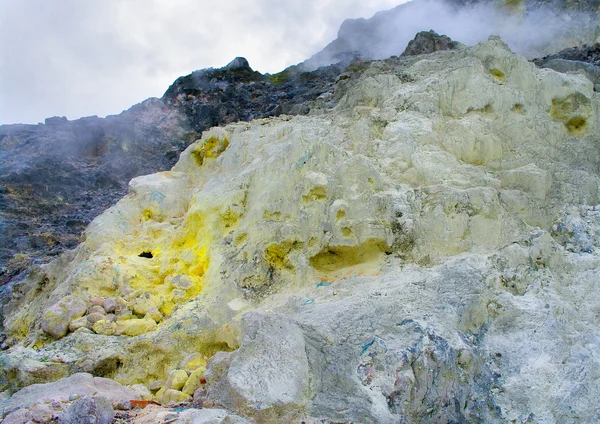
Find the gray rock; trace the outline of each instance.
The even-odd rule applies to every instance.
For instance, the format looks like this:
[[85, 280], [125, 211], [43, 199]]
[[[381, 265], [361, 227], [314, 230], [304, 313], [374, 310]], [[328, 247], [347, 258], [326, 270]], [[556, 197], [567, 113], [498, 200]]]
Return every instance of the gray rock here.
[[33, 414], [29, 410], [25, 409], [19, 409], [7, 415], [2, 422], [4, 424], [25, 424], [29, 423], [33, 421]]
[[225, 410], [221, 409], [210, 409], [189, 409], [179, 414], [177, 420], [173, 421], [173, 424], [186, 424], [190, 423], [197, 424], [249, 424], [251, 422], [237, 415], [232, 414]]
[[24, 388], [13, 395], [4, 403], [4, 411], [13, 411], [19, 408], [27, 408], [46, 401], [55, 401], [64, 402], [68, 401], [72, 395], [87, 396], [100, 396], [107, 399], [110, 402], [124, 400], [135, 400], [140, 399], [139, 394], [110, 379], [95, 377], [90, 374], [84, 373], [79, 373], [52, 383], [38, 384], [34, 384]]
[[559, 72], [574, 72], [583, 74], [593, 83], [596, 91], [600, 91], [600, 66], [581, 61], [577, 61], [562, 59], [552, 59], [540, 65], [543, 68], [549, 68]]
[[105, 311], [110, 314], [111, 313], [115, 313], [116, 310], [118, 305], [115, 299], [110, 298], [106, 298], [104, 301], [103, 306]]
[[455, 49], [460, 46], [460, 43], [453, 41], [447, 36], [438, 34], [432, 30], [428, 31], [424, 31], [417, 33], [414, 39], [409, 42], [405, 50], [402, 54], [402, 56], [412, 56], [431, 53], [438, 51]]
[[115, 414], [111, 402], [104, 397], [94, 396], [84, 396], [76, 401], [62, 412], [58, 418], [58, 424], [110, 424]]
[[70, 322], [74, 319], [80, 318], [85, 313], [87, 306], [83, 300], [74, 296], [68, 296], [55, 304], [45, 311], [41, 323], [42, 330], [51, 336], [57, 339], [63, 337], [67, 334]]
[[208, 394], [209, 398], [243, 415], [254, 415], [259, 419], [266, 419], [271, 416], [287, 417], [292, 420], [308, 402], [309, 367], [303, 333], [293, 321], [284, 315], [276, 314], [267, 314], [252, 312], [243, 317], [243, 337], [241, 347], [230, 356], [220, 355], [210, 363], [206, 376], [211, 383]]

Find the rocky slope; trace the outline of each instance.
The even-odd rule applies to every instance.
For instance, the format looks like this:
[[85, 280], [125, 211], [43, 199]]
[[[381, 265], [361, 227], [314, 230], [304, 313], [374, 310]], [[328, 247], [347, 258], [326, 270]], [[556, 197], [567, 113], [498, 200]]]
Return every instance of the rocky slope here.
[[[564, 47], [593, 42], [600, 34], [598, 0], [572, 2], [554, 1], [505, 2], [499, 6], [485, 1], [456, 1], [437, 3], [430, 0], [418, 0], [378, 14], [367, 20], [348, 20], [341, 27], [337, 39], [310, 60], [274, 75], [263, 75], [252, 70], [244, 59], [238, 58], [224, 68], [200, 70], [178, 79], [160, 99], [150, 99], [119, 115], [103, 119], [92, 117], [70, 122], [60, 118], [52, 118], [42, 125], [10, 125], [0, 126], [0, 253], [0, 286], [22, 275], [33, 263], [45, 263], [81, 242], [81, 233], [92, 218], [124, 196], [129, 179], [133, 177], [171, 168], [182, 150], [210, 127], [272, 116], [306, 114], [314, 107], [333, 106], [337, 100], [332, 90], [340, 74], [344, 78], [362, 70], [361, 61], [384, 58], [402, 53], [416, 32], [431, 26], [469, 44], [485, 39], [491, 33], [501, 33], [513, 48], [532, 57], [540, 57]], [[537, 64], [563, 72], [582, 72], [600, 88], [599, 67], [579, 63], [581, 55], [572, 55], [561, 59], [551, 58]], [[413, 42], [418, 54], [454, 47], [450, 38], [428, 38], [424, 32], [420, 39]], [[551, 5], [562, 10], [558, 14], [542, 6]], [[410, 45], [406, 54], [412, 54]]]
[[334, 101], [328, 93], [342, 71], [340, 66], [333, 65], [314, 72], [295, 72], [292, 68], [276, 75], [263, 75], [252, 70], [245, 59], [239, 58], [224, 68], [202, 70], [178, 79], [167, 91], [162, 99], [149, 99], [118, 115], [105, 118], [91, 117], [68, 121], [64, 118], [50, 118], [40, 125], [0, 125], [0, 205], [0, 231], [3, 235], [0, 241], [0, 284], [6, 283], [35, 262], [46, 262], [67, 249], [75, 247], [80, 241], [81, 232], [94, 217], [113, 204], [126, 193], [129, 180], [133, 177], [172, 168], [182, 150], [212, 126], [283, 114], [307, 114], [313, 102], [323, 103]]
[[495, 38], [475, 46], [361, 64], [362, 73], [335, 82], [333, 95], [339, 102], [314, 107], [309, 115], [260, 119], [211, 129], [186, 149], [173, 170], [132, 179], [127, 196], [94, 220], [85, 231], [85, 242], [15, 285], [12, 299], [5, 308], [6, 350], [2, 354], [2, 386], [8, 395], [26, 385], [51, 381], [82, 371], [130, 385], [141, 385], [159, 402], [184, 401], [194, 393], [197, 399], [258, 423], [327, 420], [331, 422], [594, 422], [600, 419], [598, 407], [599, 280], [600, 180], [600, 97], [586, 76], [539, 69]]

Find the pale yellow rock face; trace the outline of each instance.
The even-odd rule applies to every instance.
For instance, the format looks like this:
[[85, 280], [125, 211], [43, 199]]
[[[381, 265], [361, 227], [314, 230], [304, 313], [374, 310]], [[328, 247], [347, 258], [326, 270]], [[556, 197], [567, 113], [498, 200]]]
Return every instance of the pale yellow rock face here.
[[[92, 337], [75, 333], [51, 346], [36, 317], [66, 295], [124, 300], [108, 350], [124, 360], [110, 375], [126, 385], [167, 379], [169, 370], [180, 369], [178, 384], [168, 383], [155, 396], [163, 401], [186, 398], [198, 384], [199, 369], [216, 351], [237, 349], [240, 343], [239, 316], [251, 309], [294, 314], [319, 297], [318, 284], [342, 285], [363, 278], [366, 285], [398, 278], [405, 266], [415, 276], [405, 290], [425, 286], [419, 296], [400, 298], [398, 308], [423, 306], [439, 325], [475, 334], [495, 319], [492, 333], [486, 340], [491, 350], [503, 344], [494, 338], [516, 322], [526, 326], [533, 306], [547, 302], [523, 297], [532, 285], [523, 282], [531, 271], [541, 281], [554, 272], [570, 283], [592, 277], [596, 255], [587, 262], [569, 256], [551, 240], [552, 226], [566, 205], [599, 205], [600, 97], [585, 76], [537, 69], [523, 57], [512, 54], [498, 38], [473, 47], [410, 59], [400, 74], [390, 62], [373, 62], [359, 79], [343, 82], [344, 95], [335, 109], [316, 111], [310, 116], [284, 117], [235, 124], [209, 130], [183, 153], [173, 170], [133, 179], [128, 196], [91, 222], [84, 243], [44, 269], [51, 281], [42, 294], [17, 300], [4, 324], [10, 341], [25, 347], [42, 346], [94, 353]], [[545, 384], [558, 392], [557, 371], [535, 355], [524, 365], [520, 351], [509, 358], [527, 373], [527, 384], [515, 377], [497, 397], [507, 418], [523, 420], [518, 404], [533, 405], [543, 417], [552, 401], [542, 401]], [[460, 299], [464, 316], [455, 317], [428, 307], [439, 303], [461, 288], [461, 279], [448, 271], [461, 262], [504, 264], [514, 273], [481, 277], [480, 285]], [[578, 302], [562, 289], [557, 313], [569, 314]], [[364, 295], [357, 284], [331, 295], [329, 301]], [[461, 350], [459, 338], [448, 336], [457, 352]], [[515, 343], [526, 343], [528, 336], [521, 333]], [[481, 272], [471, 263], [463, 272]], [[107, 334], [102, 319], [95, 326]]]
[[92, 328], [95, 333], [102, 335], [107, 335], [109, 336], [114, 335], [117, 329], [117, 324], [113, 322], [105, 320], [99, 320], [94, 324]]
[[186, 381], [185, 384], [181, 390], [184, 393], [191, 396], [201, 385], [201, 381], [204, 377], [205, 367], [200, 367], [192, 372], [189, 377]]
[[184, 386], [188, 379], [188, 373], [184, 370], [174, 370], [170, 372], [165, 386], [167, 390], [172, 389], [177, 390], [181, 390]]
[[161, 401], [162, 404], [169, 404], [170, 402], [174, 402], [178, 403], [183, 402], [190, 400], [190, 396], [186, 394], [176, 390], [172, 389], [167, 389], [164, 394]]
[[149, 332], [154, 331], [157, 327], [156, 323], [153, 319], [145, 318], [143, 319], [134, 319], [118, 321], [115, 325], [115, 329], [114, 333], [118, 335], [129, 336], [137, 336]]

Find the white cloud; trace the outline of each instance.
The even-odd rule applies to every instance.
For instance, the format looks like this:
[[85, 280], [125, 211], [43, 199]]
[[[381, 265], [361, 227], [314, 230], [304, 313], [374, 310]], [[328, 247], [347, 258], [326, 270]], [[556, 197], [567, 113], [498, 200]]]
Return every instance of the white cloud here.
[[277, 72], [309, 57], [335, 38], [339, 26], [345, 18], [369, 17], [378, 11], [394, 7], [404, 0], [309, 0], [295, 1], [273, 0], [55, 0], [5, 0], [0, 3], [0, 123], [36, 123], [49, 116], [64, 115], [70, 119], [96, 114], [101, 116], [116, 113], [150, 96], [160, 96], [176, 78], [199, 68], [223, 66], [236, 56], [245, 56], [253, 68], [263, 72]]

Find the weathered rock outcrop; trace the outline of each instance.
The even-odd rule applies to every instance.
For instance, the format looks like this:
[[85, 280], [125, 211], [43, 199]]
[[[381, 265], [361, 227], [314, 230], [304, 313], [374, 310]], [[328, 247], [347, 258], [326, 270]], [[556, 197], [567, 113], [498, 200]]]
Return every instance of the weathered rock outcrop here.
[[171, 168], [183, 150], [205, 130], [213, 126], [284, 114], [307, 114], [313, 102], [333, 104], [336, 100], [330, 92], [344, 67], [335, 65], [312, 72], [301, 72], [293, 67], [279, 74], [263, 75], [252, 70], [245, 59], [238, 58], [224, 68], [201, 70], [177, 79], [161, 99], [149, 99], [118, 115], [105, 118], [89, 117], [72, 121], [56, 117], [38, 125], [0, 125], [0, 205], [0, 285], [6, 283], [36, 261], [47, 262], [65, 250], [75, 247], [81, 240], [80, 235], [91, 219], [113, 204], [126, 193], [129, 180], [134, 177]]
[[[202, 138], [188, 147], [172, 170], [133, 179], [129, 194], [90, 224], [82, 244], [15, 285], [14, 297], [5, 309], [8, 350], [2, 353], [3, 387], [13, 393], [20, 386], [84, 371], [133, 385], [142, 384], [160, 401], [188, 398], [191, 386], [198, 387], [198, 398], [259, 422], [288, 422], [295, 418], [361, 422], [594, 422], [600, 418], [597, 406], [598, 327], [600, 251], [597, 206], [600, 202], [600, 97], [587, 77], [541, 69], [510, 51], [499, 38], [475, 46], [362, 64], [362, 74], [335, 83], [336, 107], [314, 108], [309, 116], [287, 116], [236, 123], [205, 131]], [[68, 295], [87, 304], [84, 315], [66, 313], [67, 319], [95, 321], [92, 329], [70, 325], [66, 336], [42, 327], [44, 313], [64, 309], [56, 306]], [[128, 323], [138, 330], [130, 334], [116, 330]]]
[[580, 73], [584, 75], [594, 83], [595, 90], [600, 92], [600, 43], [584, 45], [563, 50], [555, 54], [532, 60], [536, 65], [545, 68], [549, 68], [561, 72], [569, 72]]
[[184, 115], [158, 99], [149, 99], [119, 115], [105, 118], [90, 117], [72, 121], [61, 118], [49, 118], [43, 125], [0, 125], [0, 205], [0, 284], [5, 283], [31, 264], [35, 258], [46, 262], [67, 249], [74, 248], [80, 241], [80, 234], [94, 217], [113, 204], [126, 193], [128, 181], [135, 176], [167, 169], [175, 163], [179, 154], [194, 138]]

